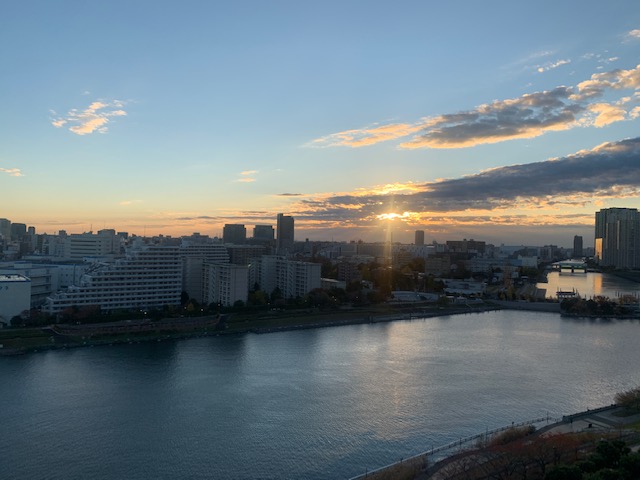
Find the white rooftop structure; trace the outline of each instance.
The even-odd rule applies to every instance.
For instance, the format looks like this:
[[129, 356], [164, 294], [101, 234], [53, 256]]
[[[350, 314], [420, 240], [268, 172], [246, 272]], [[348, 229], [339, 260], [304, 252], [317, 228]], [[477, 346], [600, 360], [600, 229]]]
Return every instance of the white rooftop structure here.
[[31, 280], [23, 275], [15, 274], [0, 274], [0, 321], [8, 325], [12, 318], [30, 310], [31, 294]]

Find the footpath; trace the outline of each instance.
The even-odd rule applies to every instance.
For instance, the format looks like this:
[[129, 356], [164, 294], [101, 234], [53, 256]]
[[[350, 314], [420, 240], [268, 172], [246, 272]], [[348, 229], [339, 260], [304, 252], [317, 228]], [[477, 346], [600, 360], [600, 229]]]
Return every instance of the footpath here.
[[[451, 444], [442, 446], [372, 471], [351, 478], [350, 480], [385, 480], [397, 478], [402, 474], [402, 478], [412, 478], [416, 480], [447, 480], [453, 471], [459, 469], [456, 465], [465, 463], [465, 459], [479, 443], [483, 442], [495, 434], [514, 427], [519, 427], [543, 422], [545, 418], [541, 418], [507, 426], [460, 440]], [[545, 436], [585, 432], [601, 433], [621, 432], [626, 431], [630, 425], [640, 422], [640, 414], [630, 415], [624, 415], [624, 408], [614, 405], [604, 407], [564, 416], [556, 421], [540, 428], [536, 431], [536, 435]], [[634, 450], [638, 450], [638, 441], [634, 440], [629, 446]], [[413, 477], [407, 476], [407, 468], [415, 473]], [[441, 456], [445, 452], [445, 459]]]
[[562, 422], [550, 425], [539, 430], [539, 434], [544, 436], [568, 433], [575, 433], [589, 431], [609, 431], [619, 429], [623, 429], [629, 425], [634, 423], [640, 421], [640, 414], [621, 416], [624, 409], [615, 405], [610, 406], [566, 416], [564, 416]]
[[[601, 433], [622, 432], [626, 430], [629, 425], [640, 422], [640, 414], [624, 415], [624, 408], [612, 405], [565, 416], [559, 421], [541, 428], [537, 431], [535, 435], [548, 436], [585, 432]], [[447, 480], [451, 471], [451, 466], [459, 462], [464, 462], [465, 453], [463, 452], [435, 463], [422, 474], [415, 477], [415, 480]], [[629, 444], [633, 451], [637, 451], [639, 446], [637, 440]]]

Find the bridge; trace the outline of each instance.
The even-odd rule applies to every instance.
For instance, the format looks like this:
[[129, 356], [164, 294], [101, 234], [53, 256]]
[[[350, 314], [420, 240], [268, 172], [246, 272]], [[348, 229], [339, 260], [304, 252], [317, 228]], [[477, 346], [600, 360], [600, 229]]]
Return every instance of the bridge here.
[[570, 271], [570, 273], [587, 273], [587, 265], [585, 262], [576, 260], [568, 260], [557, 262], [552, 264], [552, 269], [561, 273]]

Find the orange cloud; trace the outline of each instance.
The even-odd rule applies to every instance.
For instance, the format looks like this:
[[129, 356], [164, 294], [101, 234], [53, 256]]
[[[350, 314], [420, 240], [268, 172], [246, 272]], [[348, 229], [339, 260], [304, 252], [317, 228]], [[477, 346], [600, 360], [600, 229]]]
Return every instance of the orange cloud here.
[[355, 148], [372, 145], [382, 142], [404, 137], [416, 132], [422, 128], [421, 125], [401, 124], [390, 124], [386, 125], [344, 131], [329, 135], [312, 141], [306, 146], [317, 147], [325, 147], [346, 146]]
[[590, 111], [596, 114], [593, 124], [597, 127], [603, 127], [612, 123], [625, 120], [626, 110], [618, 106], [611, 105], [606, 103], [597, 103], [589, 106]]

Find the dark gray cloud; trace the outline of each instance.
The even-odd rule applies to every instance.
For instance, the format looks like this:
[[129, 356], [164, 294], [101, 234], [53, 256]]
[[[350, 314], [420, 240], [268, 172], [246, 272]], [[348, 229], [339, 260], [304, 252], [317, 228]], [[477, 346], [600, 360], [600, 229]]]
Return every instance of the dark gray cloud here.
[[402, 148], [454, 148], [472, 146], [481, 143], [493, 143], [516, 138], [531, 138], [542, 134], [547, 131], [567, 129], [578, 120], [578, 116], [586, 110], [586, 106], [572, 100], [574, 93], [572, 89], [567, 87], [559, 87], [549, 91], [538, 92], [510, 100], [496, 101], [490, 104], [481, 106], [472, 111], [441, 115], [426, 122], [424, 129], [411, 140], [401, 145]]
[[297, 215], [316, 220], [346, 221], [367, 218], [391, 211], [400, 212], [460, 212], [479, 209], [487, 210], [521, 207], [533, 208], [537, 205], [581, 205], [594, 197], [603, 196], [614, 197], [637, 196], [640, 188], [640, 137], [611, 143], [607, 143], [589, 151], [584, 151], [557, 159], [526, 164], [501, 167], [456, 179], [413, 185], [414, 192], [407, 194], [338, 195], [323, 199], [312, 199], [300, 201]]

